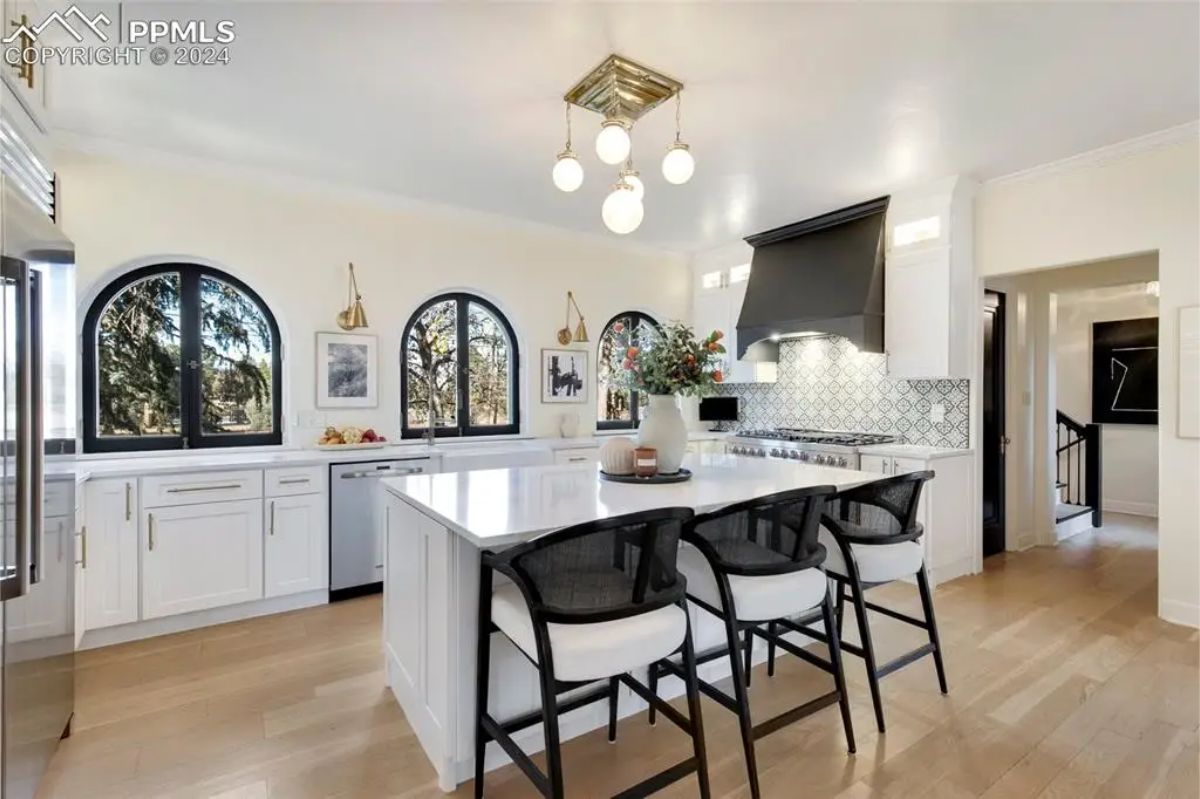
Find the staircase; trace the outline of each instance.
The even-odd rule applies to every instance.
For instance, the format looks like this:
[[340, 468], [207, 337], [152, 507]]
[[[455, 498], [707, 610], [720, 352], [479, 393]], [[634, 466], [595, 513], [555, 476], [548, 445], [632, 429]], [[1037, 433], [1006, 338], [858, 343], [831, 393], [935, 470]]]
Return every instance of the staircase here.
[[[1101, 493], [1101, 425], [1080, 423], [1059, 410], [1056, 415], [1057, 502], [1056, 509], [1056, 521], [1060, 529], [1060, 539], [1066, 523], [1089, 515], [1092, 528], [1102, 526]], [[1077, 525], [1070, 525], [1073, 534]]]

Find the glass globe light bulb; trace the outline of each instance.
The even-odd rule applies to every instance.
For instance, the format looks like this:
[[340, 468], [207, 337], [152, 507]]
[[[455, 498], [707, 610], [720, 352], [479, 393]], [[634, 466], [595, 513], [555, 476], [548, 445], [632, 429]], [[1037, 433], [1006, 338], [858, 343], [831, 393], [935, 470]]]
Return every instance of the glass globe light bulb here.
[[666, 180], [671, 184], [678, 185], [684, 184], [692, 177], [695, 167], [694, 159], [687, 145], [677, 141], [669, 149], [664, 157], [662, 164], [662, 172]]
[[628, 234], [636, 229], [641, 224], [644, 214], [644, 207], [642, 203], [634, 194], [632, 187], [625, 183], [617, 183], [602, 205], [602, 219], [606, 227], [611, 231], [620, 235]]
[[596, 141], [596, 152], [601, 161], [607, 164], [614, 165], [624, 162], [628, 156], [631, 148], [631, 140], [628, 130], [620, 121], [614, 119], [604, 120]]
[[555, 186], [563, 192], [573, 192], [581, 186], [584, 177], [583, 168], [573, 152], [567, 150], [560, 154], [552, 170], [552, 178]]

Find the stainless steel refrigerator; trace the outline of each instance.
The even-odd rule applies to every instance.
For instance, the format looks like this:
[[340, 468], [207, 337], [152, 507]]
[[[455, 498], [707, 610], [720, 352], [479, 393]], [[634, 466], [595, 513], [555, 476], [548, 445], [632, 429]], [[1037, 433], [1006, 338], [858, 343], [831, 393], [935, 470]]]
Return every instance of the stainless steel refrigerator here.
[[3, 546], [0, 555], [0, 595], [2, 678], [0, 686], [0, 798], [32, 799], [60, 740], [69, 732], [74, 696], [75, 483], [74, 479], [76, 334], [75, 325], [74, 249], [45, 212], [28, 199], [28, 189], [8, 161], [0, 178], [0, 398], [3, 408], [0, 474], [3, 484]]

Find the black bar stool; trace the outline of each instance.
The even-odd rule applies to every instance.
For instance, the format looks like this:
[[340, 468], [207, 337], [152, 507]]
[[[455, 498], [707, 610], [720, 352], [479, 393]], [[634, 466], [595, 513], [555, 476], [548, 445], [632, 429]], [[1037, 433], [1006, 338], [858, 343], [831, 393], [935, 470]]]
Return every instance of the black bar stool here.
[[[755, 740], [833, 704], [840, 705], [848, 749], [853, 754], [855, 746], [828, 580], [820, 566], [827, 555], [818, 540], [819, 519], [824, 503], [836, 493], [832, 485], [777, 493], [698, 516], [685, 525], [678, 569], [687, 579], [687, 599], [725, 623], [726, 643], [696, 657], [698, 664], [728, 656], [732, 671], [733, 697], [701, 680], [699, 690], [738, 716], [752, 797], [760, 797], [755, 755]], [[755, 635], [833, 675], [835, 689], [756, 725], [752, 721], [747, 691], [752, 639]], [[826, 642], [829, 654], [827, 661], [782, 637], [793, 630]], [[666, 659], [650, 670], [650, 689], [656, 691], [658, 678], [668, 673], [685, 676], [683, 669]], [[809, 631], [805, 625], [823, 618], [825, 635]], [[650, 721], [655, 721], [655, 707], [650, 707]]]
[[[624, 684], [693, 738], [693, 755], [618, 794], [623, 799], [648, 796], [695, 771], [701, 798], [710, 796], [695, 658], [682, 578], [677, 572], [676, 560], [683, 523], [694, 515], [689, 508], [663, 508], [572, 526], [499, 553], [483, 552], [481, 566], [476, 702], [475, 797], [483, 797], [485, 748], [489, 741], [497, 742], [546, 798], [559, 799], [564, 796], [558, 715], [604, 699], [609, 703], [609, 741], [615, 741], [619, 684]], [[487, 712], [491, 632], [504, 633], [539, 671], [542, 709], [500, 723]], [[689, 712], [686, 716], [655, 695], [628, 673], [681, 652]], [[513, 741], [511, 734], [541, 722], [544, 726], [548, 776]], [[558, 695], [597, 682], [602, 684], [559, 703]], [[495, 571], [512, 580], [492, 591]]]
[[[845, 491], [829, 502], [822, 520], [820, 539], [830, 553], [825, 565], [828, 575], [837, 582], [837, 626], [840, 633], [848, 587], [854, 607], [860, 635], [860, 645], [842, 644], [842, 649], [864, 659], [879, 732], [886, 731], [879, 684], [880, 679], [928, 655], [932, 655], [941, 693], [949, 693], [921, 540], [924, 528], [915, 520], [924, 484], [935, 476], [933, 471], [925, 471], [897, 476]], [[877, 662], [869, 628], [868, 609], [927, 631], [929, 642], [880, 666]], [[865, 590], [914, 575], [916, 579], [925, 619], [919, 619], [867, 601]]]

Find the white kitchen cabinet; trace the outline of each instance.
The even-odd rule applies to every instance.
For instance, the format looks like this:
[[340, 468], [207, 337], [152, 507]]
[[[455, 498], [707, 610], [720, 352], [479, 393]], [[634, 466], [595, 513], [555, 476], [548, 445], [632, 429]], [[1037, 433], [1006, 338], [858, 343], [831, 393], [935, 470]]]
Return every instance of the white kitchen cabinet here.
[[328, 586], [327, 550], [328, 546], [328, 511], [324, 494], [280, 496], [266, 500], [264, 511], [266, 534], [264, 548], [264, 591], [266, 598], [321, 589]]
[[90, 479], [86, 484], [85, 513], [87, 560], [84, 588], [85, 601], [84, 616], [86, 629], [91, 630], [137, 621], [139, 587], [137, 505], [138, 486], [135, 478]]
[[74, 590], [72, 598], [74, 606], [74, 644], [78, 649], [86, 628], [86, 580], [87, 550], [86, 485], [77, 485], [74, 493], [75, 505], [73, 510], [74, 530]]
[[729, 283], [723, 277], [723, 285], [712, 288], [697, 287], [693, 300], [693, 327], [697, 337], [704, 338], [714, 330], [721, 330], [725, 335], [721, 343], [727, 348], [722, 367], [725, 383], [776, 382], [778, 365], [773, 362], [756, 362], [737, 359], [738, 336], [736, 328], [747, 286], [746, 280]]
[[[0, 68], [3, 79], [30, 118], [41, 128], [46, 128], [42, 119], [45, 112], [46, 82], [48, 63], [38, 63], [31, 66], [9, 64], [6, 59]], [[2, 38], [17, 32], [17, 26], [24, 22], [27, 29], [31, 29], [43, 22], [46, 16], [41, 4], [30, 0], [3, 0]], [[68, 39], [64, 29], [52, 23], [34, 38], [23, 40], [19, 38], [3, 46], [7, 50], [13, 47], [39, 47], [78, 44]], [[98, 39], [91, 44], [101, 44]]]
[[554, 462], [559, 465], [571, 465], [594, 464], [599, 462], [599, 447], [589, 447], [587, 448], [576, 448], [556, 450], [554, 454]]
[[142, 550], [142, 619], [149, 619], [246, 602], [263, 598], [263, 502], [255, 499], [153, 508], [144, 512], [140, 543]]
[[885, 262], [885, 346], [888, 376], [894, 379], [971, 378], [973, 348], [976, 344], [980, 301], [974, 278], [972, 229], [975, 183], [955, 177], [935, 182], [891, 197], [887, 214], [887, 248]]
[[925, 529], [923, 540], [926, 564], [931, 583], [935, 585], [976, 571], [972, 533], [977, 528], [972, 523], [971, 503], [973, 474], [973, 460], [969, 450], [928, 458], [905, 455], [883, 454], [860, 454], [860, 470], [890, 476], [932, 470], [936, 476], [925, 484], [917, 511], [917, 520]]
[[[18, 644], [55, 638], [67, 633], [72, 611], [68, 589], [71, 560], [72, 516], [58, 516], [43, 519], [42, 548], [38, 562], [39, 581], [31, 586], [27, 594], [5, 604], [7, 644]], [[10, 522], [7, 527], [7, 540], [15, 540], [15, 526]]]

